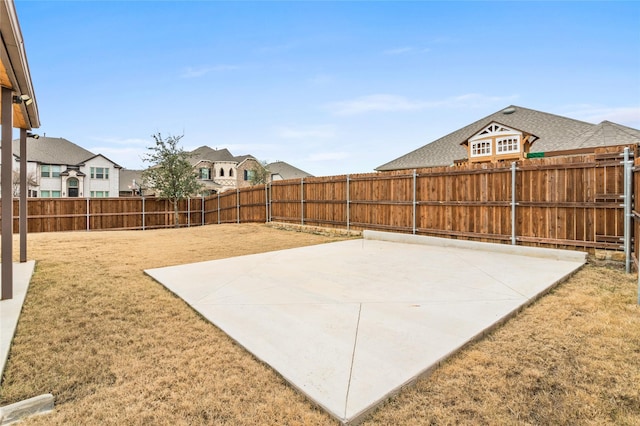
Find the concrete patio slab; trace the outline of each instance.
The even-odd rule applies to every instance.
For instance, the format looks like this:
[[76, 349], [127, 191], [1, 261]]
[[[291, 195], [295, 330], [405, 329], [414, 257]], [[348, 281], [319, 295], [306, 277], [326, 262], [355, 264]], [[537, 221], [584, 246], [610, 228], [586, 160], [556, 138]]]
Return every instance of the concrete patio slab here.
[[5, 366], [8, 359], [10, 348], [27, 292], [35, 266], [35, 261], [31, 260], [23, 263], [14, 263], [13, 266], [13, 299], [0, 300], [0, 381], [3, 375]]
[[453, 244], [433, 238], [366, 231], [362, 239], [172, 267], [147, 270], [146, 273], [164, 285], [261, 360], [269, 364], [294, 386], [343, 423], [357, 423], [377, 405], [476, 337], [497, 324], [582, 266], [587, 258], [583, 253], [457, 241]]

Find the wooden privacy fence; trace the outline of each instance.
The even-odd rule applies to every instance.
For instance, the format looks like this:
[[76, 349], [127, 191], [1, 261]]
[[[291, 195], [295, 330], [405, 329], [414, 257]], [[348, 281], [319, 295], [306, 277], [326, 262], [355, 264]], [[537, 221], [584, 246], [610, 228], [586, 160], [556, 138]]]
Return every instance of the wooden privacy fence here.
[[[174, 226], [174, 218], [173, 205], [169, 201], [152, 198], [61, 198], [57, 199], [45, 198], [29, 198], [27, 202], [27, 232], [49, 232], [91, 230], [119, 230], [154, 229]], [[181, 226], [202, 225], [205, 214], [203, 208], [205, 204], [201, 197], [187, 200], [182, 200], [179, 204], [179, 221]], [[19, 210], [18, 201], [14, 199], [14, 232], [18, 232], [19, 226], [17, 217]]]
[[375, 174], [350, 175], [275, 182], [269, 188], [270, 220], [293, 223], [361, 229], [375, 229], [476, 240], [586, 249], [603, 249], [622, 250], [624, 242], [624, 209], [623, 202], [624, 166], [621, 160], [621, 151], [617, 148], [598, 150], [596, 154], [524, 160], [513, 165], [508, 163], [467, 165]]
[[[477, 164], [393, 172], [347, 175], [282, 181], [231, 191], [208, 197], [183, 200], [179, 203], [179, 226], [196, 226], [209, 224], [275, 221], [352, 229], [373, 229], [486, 241], [573, 248], [622, 250], [625, 244], [624, 169], [621, 149], [598, 149], [595, 154], [523, 160], [517, 163]], [[102, 199], [28, 199], [28, 232], [167, 228], [174, 225], [173, 206], [169, 201], [152, 198], [127, 198]], [[18, 201], [14, 200], [14, 231], [18, 231]], [[634, 211], [635, 224], [628, 234], [640, 229], [640, 214]], [[640, 190], [640, 179], [636, 179], [635, 190]]]
[[[142, 230], [175, 227], [173, 205], [170, 201], [156, 198], [123, 197], [114, 198], [29, 198], [27, 202], [27, 225], [29, 233], [42, 232], [82, 231], [99, 230]], [[178, 217], [179, 227], [201, 226], [206, 224], [227, 223], [266, 222], [266, 198], [264, 185], [260, 190], [250, 188], [226, 192], [217, 196], [185, 199], [178, 202]], [[14, 233], [19, 231], [19, 200], [13, 199]]]

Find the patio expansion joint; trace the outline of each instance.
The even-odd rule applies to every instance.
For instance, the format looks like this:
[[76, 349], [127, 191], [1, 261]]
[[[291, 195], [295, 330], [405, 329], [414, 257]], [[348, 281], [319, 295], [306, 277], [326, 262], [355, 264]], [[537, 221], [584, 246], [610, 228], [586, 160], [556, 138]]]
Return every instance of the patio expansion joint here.
[[[525, 298], [525, 299], [529, 299], [529, 296], [514, 288], [508, 284], [504, 282], [479, 266], [475, 264], [465, 261], [466, 264], [473, 268], [478, 270], [483, 274], [499, 283], [504, 287], [505, 287], [517, 294]], [[464, 261], [463, 256], [459, 253], [455, 252], [454, 256]], [[448, 249], [447, 251], [452, 252], [452, 249]]]
[[359, 308], [355, 331], [354, 341], [351, 360], [350, 366], [349, 377], [348, 381], [346, 394], [345, 399], [345, 403], [343, 419], [347, 419], [347, 410], [348, 406], [349, 394], [351, 384], [353, 369], [354, 362], [357, 345], [358, 334], [360, 321], [362, 308], [362, 303], [360, 303]]

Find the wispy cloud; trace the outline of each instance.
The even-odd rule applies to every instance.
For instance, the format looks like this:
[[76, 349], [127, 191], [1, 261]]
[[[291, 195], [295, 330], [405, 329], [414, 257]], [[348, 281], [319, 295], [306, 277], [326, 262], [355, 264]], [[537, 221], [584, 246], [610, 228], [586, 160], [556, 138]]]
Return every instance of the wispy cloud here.
[[151, 136], [149, 139], [133, 138], [126, 138], [104, 137], [93, 137], [90, 139], [100, 144], [119, 145], [130, 147], [133, 146], [141, 146], [143, 147], [152, 144]]
[[429, 48], [421, 48], [409, 46], [404, 46], [406, 47], [401, 47], [384, 50], [382, 53], [386, 55], [400, 55], [414, 53], [426, 53], [432, 50]]
[[218, 72], [231, 71], [240, 69], [240, 66], [234, 65], [221, 64], [221, 65], [208, 66], [198, 67], [189, 67], [185, 68], [180, 76], [185, 79], [196, 78], [201, 77], [210, 73], [214, 72]]
[[564, 114], [570, 117], [593, 123], [599, 123], [605, 120], [633, 127], [640, 126], [640, 106], [628, 107], [605, 107], [596, 105], [584, 104], [566, 106], [563, 110], [568, 111]]
[[405, 111], [421, 109], [426, 107], [427, 103], [417, 100], [412, 100], [402, 96], [386, 94], [375, 94], [357, 98], [355, 99], [335, 102], [327, 105], [327, 107], [334, 115], [356, 115], [370, 112], [383, 111], [387, 112], [396, 111]]
[[86, 148], [96, 154], [101, 154], [122, 167], [133, 169], [139, 169], [145, 167], [143, 159], [145, 154], [147, 153], [147, 149], [139, 146], [122, 147], [106, 146], [94, 146]]
[[276, 132], [279, 137], [287, 139], [325, 139], [334, 137], [336, 133], [335, 127], [332, 125], [319, 125], [315, 126], [298, 127], [284, 126], [276, 128]]
[[415, 51], [414, 50], [414, 48], [410, 47], [400, 47], [398, 48], [390, 49], [383, 51], [384, 54], [389, 55], [398, 55], [407, 53]]
[[501, 96], [489, 96], [473, 93], [438, 100], [428, 100], [410, 99], [402, 96], [387, 94], [377, 94], [365, 96], [350, 100], [340, 101], [328, 104], [326, 107], [331, 113], [342, 116], [355, 115], [373, 112], [386, 112], [409, 111], [419, 110], [433, 108], [457, 108], [461, 107], [470, 108], [480, 107], [497, 103], [511, 102], [518, 97], [517, 95]]
[[308, 79], [308, 82], [312, 84], [313, 85], [323, 85], [331, 83], [335, 80], [334, 79], [331, 75], [325, 74], [316, 74]]
[[349, 158], [350, 154], [346, 152], [342, 151], [337, 151], [335, 152], [320, 152], [311, 154], [304, 160], [311, 162], [333, 161], [342, 160]]
[[278, 144], [270, 143], [239, 143], [237, 144], [230, 144], [222, 145], [218, 147], [219, 149], [226, 148], [234, 155], [243, 155], [248, 153], [256, 155], [267, 152], [282, 150], [283, 146]]
[[435, 107], [472, 108], [479, 108], [496, 104], [503, 104], [512, 102], [519, 98], [519, 95], [515, 94], [511, 95], [495, 96], [490, 96], [478, 93], [470, 93], [444, 99], [440, 101], [436, 101], [433, 106]]

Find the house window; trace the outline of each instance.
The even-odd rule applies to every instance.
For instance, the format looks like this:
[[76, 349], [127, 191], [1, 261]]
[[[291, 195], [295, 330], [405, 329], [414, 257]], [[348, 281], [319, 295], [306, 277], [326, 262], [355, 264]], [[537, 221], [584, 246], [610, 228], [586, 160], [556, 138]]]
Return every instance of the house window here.
[[109, 197], [109, 191], [90, 191], [90, 197], [95, 198], [105, 198]]
[[208, 168], [200, 168], [200, 179], [205, 180], [210, 180], [210, 169]]
[[57, 165], [41, 165], [41, 177], [47, 177], [47, 178], [51, 177], [55, 178], [60, 176], [61, 168], [61, 166]]
[[220, 176], [223, 177], [224, 177], [224, 169], [221, 168], [220, 171]]
[[92, 179], [109, 179], [109, 168], [97, 167], [91, 167], [90, 170], [90, 174]]
[[471, 156], [475, 157], [482, 156], [491, 155], [492, 151], [491, 148], [492, 142], [489, 138], [489, 140], [480, 140], [471, 142]]
[[60, 198], [61, 196], [61, 191], [56, 191], [42, 190], [41, 193], [41, 197], [46, 198]]
[[248, 181], [253, 179], [255, 174], [255, 170], [244, 170], [244, 180], [247, 181]]
[[229, 169], [229, 177], [233, 177], [233, 169]]
[[511, 136], [507, 137], [503, 137], [496, 140], [496, 148], [497, 154], [503, 154], [507, 153], [520, 152], [520, 138], [517, 136]]

